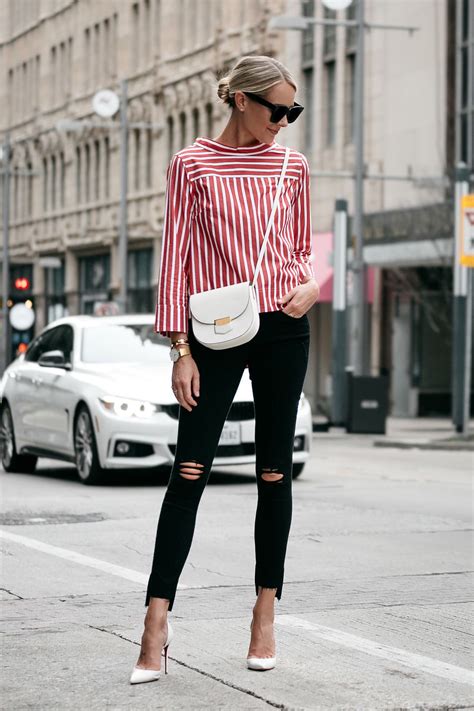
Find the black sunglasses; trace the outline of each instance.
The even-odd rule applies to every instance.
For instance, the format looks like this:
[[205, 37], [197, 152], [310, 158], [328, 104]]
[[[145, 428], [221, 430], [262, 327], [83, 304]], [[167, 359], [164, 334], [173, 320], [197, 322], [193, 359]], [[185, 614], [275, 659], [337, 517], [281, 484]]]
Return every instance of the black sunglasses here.
[[293, 123], [304, 110], [303, 106], [295, 102], [293, 106], [289, 107], [285, 105], [278, 104], [274, 104], [261, 97], [260, 95], [253, 93], [244, 91], [243, 93], [250, 99], [267, 107], [271, 110], [270, 122], [277, 123], [287, 116], [288, 123]]

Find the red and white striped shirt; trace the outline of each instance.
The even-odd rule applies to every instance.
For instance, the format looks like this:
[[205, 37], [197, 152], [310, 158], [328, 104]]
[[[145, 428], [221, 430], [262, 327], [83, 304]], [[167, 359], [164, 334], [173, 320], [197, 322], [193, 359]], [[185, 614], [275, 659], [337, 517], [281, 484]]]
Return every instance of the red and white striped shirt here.
[[[261, 143], [248, 147], [231, 147], [202, 136], [174, 155], [168, 167], [160, 272], [157, 288], [155, 331], [168, 336], [171, 331], [188, 332], [188, 297], [192, 294], [236, 283], [252, 280], [281, 171], [285, 148], [274, 140], [271, 144]], [[291, 148], [287, 170], [256, 286], [257, 301], [260, 312], [281, 310], [277, 300], [303, 281], [303, 277], [314, 276], [311, 262], [311, 225], [309, 167], [306, 156]]]

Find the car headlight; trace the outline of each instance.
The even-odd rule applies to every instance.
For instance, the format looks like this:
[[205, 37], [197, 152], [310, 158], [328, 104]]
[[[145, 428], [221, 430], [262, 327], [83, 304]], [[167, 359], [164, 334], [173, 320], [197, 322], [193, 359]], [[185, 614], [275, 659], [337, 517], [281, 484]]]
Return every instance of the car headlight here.
[[118, 416], [127, 417], [148, 418], [161, 411], [161, 406], [147, 401], [136, 400], [115, 396], [103, 396], [98, 399], [104, 409]]

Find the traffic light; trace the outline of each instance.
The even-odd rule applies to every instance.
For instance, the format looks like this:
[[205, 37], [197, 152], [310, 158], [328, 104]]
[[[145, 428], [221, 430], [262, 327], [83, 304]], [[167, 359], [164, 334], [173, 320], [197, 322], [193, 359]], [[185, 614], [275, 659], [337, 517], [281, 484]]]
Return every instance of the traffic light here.
[[14, 286], [15, 290], [22, 291], [29, 291], [30, 289], [30, 282], [29, 278], [25, 277], [16, 277], [14, 280]]
[[[10, 268], [10, 292], [8, 305], [10, 314], [10, 360], [21, 354], [26, 350], [34, 335], [34, 318], [24, 320], [29, 311], [34, 317], [34, 300], [32, 292], [32, 284], [33, 274], [32, 265], [26, 264], [13, 264]], [[18, 312], [23, 313], [23, 317], [18, 316]], [[15, 309], [15, 316], [12, 314]]]

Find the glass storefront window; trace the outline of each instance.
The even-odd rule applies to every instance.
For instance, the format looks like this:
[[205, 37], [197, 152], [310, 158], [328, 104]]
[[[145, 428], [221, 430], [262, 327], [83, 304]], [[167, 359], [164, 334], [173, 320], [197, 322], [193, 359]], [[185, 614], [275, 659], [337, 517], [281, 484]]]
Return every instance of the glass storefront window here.
[[129, 252], [128, 257], [128, 311], [131, 313], [145, 313], [153, 311], [153, 304], [154, 296], [152, 286], [152, 278], [153, 248], [146, 248]]
[[97, 255], [84, 257], [79, 260], [80, 283], [80, 312], [86, 314], [92, 314], [94, 311], [94, 304], [97, 302], [104, 302], [109, 300], [110, 278], [110, 254]]

